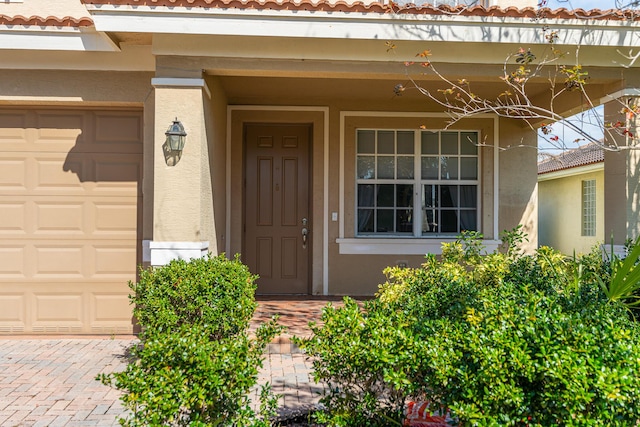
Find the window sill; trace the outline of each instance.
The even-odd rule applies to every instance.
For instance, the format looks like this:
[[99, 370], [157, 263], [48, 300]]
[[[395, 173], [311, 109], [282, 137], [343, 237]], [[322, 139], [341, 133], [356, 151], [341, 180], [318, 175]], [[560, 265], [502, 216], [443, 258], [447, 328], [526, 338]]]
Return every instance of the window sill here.
[[[339, 246], [339, 254], [382, 255], [424, 255], [429, 254], [441, 255], [441, 244], [455, 241], [456, 238], [377, 238], [359, 237], [361, 238], [348, 238], [336, 239], [336, 242]], [[499, 240], [483, 240], [482, 243], [487, 253], [495, 251], [502, 242]]]

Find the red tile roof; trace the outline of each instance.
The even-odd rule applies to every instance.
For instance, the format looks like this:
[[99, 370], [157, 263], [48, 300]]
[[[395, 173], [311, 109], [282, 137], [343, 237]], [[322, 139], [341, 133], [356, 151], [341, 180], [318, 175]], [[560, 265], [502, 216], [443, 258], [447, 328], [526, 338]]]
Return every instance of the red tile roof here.
[[46, 17], [36, 16], [32, 16], [28, 18], [21, 15], [9, 16], [0, 14], [0, 25], [5, 25], [9, 26], [13, 25], [28, 26], [57, 27], [85, 27], [93, 25], [93, 21], [89, 18], [85, 17], [81, 18], [65, 17], [60, 18], [51, 16]]
[[[360, 1], [348, 2], [341, 0], [334, 2], [323, 0], [315, 2], [311, 0], [288, 1], [266, 0], [80, 0], [84, 5], [91, 5], [136, 6], [206, 8], [226, 8], [268, 10], [317, 11], [371, 13], [383, 14], [388, 13], [396, 13], [422, 15], [455, 15], [464, 16], [529, 18], [570, 19], [627, 20], [640, 20], [640, 14], [632, 14], [613, 9], [609, 10], [596, 9], [587, 11], [581, 8], [573, 10], [562, 8], [553, 10], [548, 8], [537, 9], [530, 7], [521, 9], [512, 6], [503, 8], [496, 6], [487, 7], [475, 5], [471, 7], [459, 6], [455, 7], [446, 5], [436, 6], [426, 4], [418, 6], [412, 4], [400, 5], [392, 1], [388, 3], [376, 3], [366, 4]], [[0, 15], [0, 25], [26, 25], [64, 27], [79, 27], [92, 26], [93, 22], [89, 17], [76, 18], [70, 17], [36, 16], [26, 17], [19, 15], [14, 16]]]
[[604, 162], [604, 150], [598, 143], [590, 143], [574, 149], [564, 152], [561, 154], [553, 156], [549, 155], [549, 157], [543, 160], [538, 163], [538, 174], [548, 173], [601, 162]]
[[465, 6], [451, 6], [445, 5], [435, 6], [426, 4], [418, 6], [412, 4], [400, 5], [392, 1], [388, 4], [378, 3], [366, 4], [360, 1], [348, 2], [341, 0], [334, 2], [323, 0], [315, 2], [308, 0], [291, 1], [263, 0], [81, 0], [82, 4], [101, 5], [114, 5], [183, 7], [257, 9], [323, 11], [357, 12], [366, 13], [391, 13], [474, 16], [512, 17], [527, 18], [543, 17], [553, 19], [572, 19], [579, 18], [615, 20], [640, 19], [638, 16], [614, 9], [606, 10], [595, 9], [587, 11], [581, 8], [572, 10], [564, 8], [554, 9], [529, 7], [521, 9], [513, 6], [504, 8], [497, 6], [486, 7], [477, 5], [469, 7]]

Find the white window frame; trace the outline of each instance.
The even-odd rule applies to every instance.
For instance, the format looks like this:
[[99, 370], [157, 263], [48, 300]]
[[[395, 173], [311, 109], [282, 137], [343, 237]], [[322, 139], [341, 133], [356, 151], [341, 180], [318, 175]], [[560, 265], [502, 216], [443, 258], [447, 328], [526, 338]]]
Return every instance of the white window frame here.
[[[373, 128], [358, 128], [355, 133], [356, 137], [355, 146], [355, 168], [356, 172], [354, 206], [354, 229], [356, 238], [419, 238], [428, 239], [459, 236], [461, 230], [446, 232], [423, 233], [423, 216], [425, 211], [422, 191], [424, 186], [431, 185], [441, 188], [443, 186], [473, 186], [476, 190], [476, 205], [469, 209], [459, 206], [449, 208], [440, 204], [432, 209], [440, 215], [442, 211], [456, 210], [459, 224], [460, 215], [463, 210], [475, 210], [475, 219], [476, 231], [480, 230], [481, 197], [480, 178], [481, 150], [477, 150], [473, 155], [461, 153], [462, 133], [472, 133], [476, 135], [476, 141], [480, 141], [482, 133], [478, 130], [407, 129]], [[413, 187], [413, 206], [406, 208], [412, 210], [412, 232], [359, 232], [359, 210], [367, 207], [358, 205], [358, 198], [359, 185], [386, 185], [409, 185]], [[359, 156], [373, 157], [375, 159], [393, 157], [397, 167], [398, 157], [413, 156], [413, 178], [357, 178]], [[462, 168], [458, 168], [458, 178], [449, 180], [441, 178], [440, 172], [437, 178], [427, 179], [421, 177], [421, 157], [436, 157], [440, 158], [449, 156], [457, 159], [471, 158], [476, 160], [475, 179], [461, 179]], [[373, 132], [376, 146], [380, 132], [393, 132], [396, 146], [398, 141], [398, 133], [413, 133], [413, 154], [404, 153], [384, 154], [378, 153], [376, 148], [374, 153], [358, 153], [358, 136], [360, 132]], [[428, 132], [438, 134], [438, 154], [421, 153], [421, 147], [422, 135]], [[457, 134], [457, 142], [458, 146], [455, 154], [442, 153], [442, 136], [445, 133]], [[375, 217], [377, 213], [387, 210], [393, 210], [395, 223], [395, 212], [404, 208], [395, 206], [385, 208], [371, 207]], [[374, 161], [374, 169], [378, 163]]]
[[590, 179], [588, 180], [581, 180], [581, 236], [588, 237], [596, 236], [597, 207], [596, 203], [597, 191], [595, 179]]
[[[342, 110], [340, 114], [339, 187], [339, 210], [336, 215], [338, 219], [338, 237], [334, 240], [338, 244], [339, 254], [394, 255], [410, 255], [441, 254], [441, 243], [455, 241], [453, 238], [430, 239], [418, 238], [371, 238], [367, 239], [345, 236], [345, 184], [352, 185], [353, 182], [345, 183], [346, 125], [348, 119], [367, 118], [375, 117], [404, 119], [409, 118], [418, 118], [422, 120], [435, 119], [450, 119], [446, 113], [403, 112]], [[500, 122], [498, 115], [486, 113], [473, 116], [477, 119], [492, 120], [493, 137], [484, 143], [492, 146], [493, 167], [492, 174], [492, 180], [488, 184], [492, 185], [493, 201], [490, 222], [481, 226], [483, 230], [496, 237], [492, 239], [484, 239], [482, 243], [489, 252], [496, 250], [502, 242], [497, 237], [499, 233], [499, 204], [500, 194], [499, 189], [500, 176], [499, 172], [500, 156], [499, 144]], [[482, 188], [485, 182], [481, 179], [480, 192], [480, 207], [484, 201]]]

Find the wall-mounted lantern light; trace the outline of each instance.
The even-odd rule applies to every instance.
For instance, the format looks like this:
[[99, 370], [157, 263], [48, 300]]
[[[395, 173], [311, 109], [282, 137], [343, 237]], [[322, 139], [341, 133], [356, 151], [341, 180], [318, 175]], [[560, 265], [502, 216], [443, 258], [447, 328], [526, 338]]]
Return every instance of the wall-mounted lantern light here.
[[176, 117], [172, 124], [165, 133], [166, 137], [166, 143], [171, 151], [182, 151], [184, 147], [187, 133], [186, 133], [182, 124]]

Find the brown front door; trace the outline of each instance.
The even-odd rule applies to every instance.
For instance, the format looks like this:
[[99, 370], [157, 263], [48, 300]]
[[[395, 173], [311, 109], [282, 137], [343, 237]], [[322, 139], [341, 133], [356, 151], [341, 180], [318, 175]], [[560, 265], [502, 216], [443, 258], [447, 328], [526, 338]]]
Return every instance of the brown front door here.
[[261, 294], [309, 294], [309, 270], [311, 226], [309, 211], [309, 159], [311, 127], [307, 125], [252, 124], [245, 126], [246, 157], [245, 226], [243, 257], [252, 272], [259, 275], [257, 292]]

